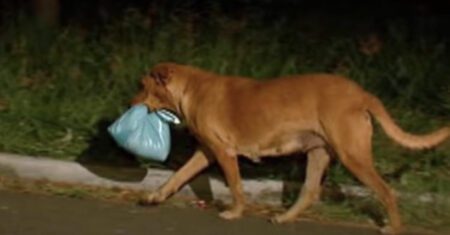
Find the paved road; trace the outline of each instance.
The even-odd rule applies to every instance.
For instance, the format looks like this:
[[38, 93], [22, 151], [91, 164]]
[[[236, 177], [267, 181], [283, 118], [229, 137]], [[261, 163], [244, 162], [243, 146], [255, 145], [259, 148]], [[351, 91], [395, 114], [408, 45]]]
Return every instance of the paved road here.
[[145, 208], [129, 205], [109, 203], [101, 201], [85, 200], [52, 196], [33, 195], [6, 191], [0, 191], [0, 235], [7, 235], [114, 235], [121, 235], [125, 234], [138, 235], [142, 234], [149, 235], [162, 235], [179, 234], [188, 235], [192, 234], [199, 235], [224, 235], [229, 234], [238, 235], [242, 234], [269, 235], [279, 234], [288, 235], [373, 235], [378, 234], [375, 230], [364, 228], [321, 224], [308, 222], [301, 222], [284, 226], [273, 225], [260, 218], [250, 217], [235, 221], [225, 221], [218, 218], [215, 211], [202, 210], [193, 208], [182, 208], [172, 205], [167, 205], [149, 208]]

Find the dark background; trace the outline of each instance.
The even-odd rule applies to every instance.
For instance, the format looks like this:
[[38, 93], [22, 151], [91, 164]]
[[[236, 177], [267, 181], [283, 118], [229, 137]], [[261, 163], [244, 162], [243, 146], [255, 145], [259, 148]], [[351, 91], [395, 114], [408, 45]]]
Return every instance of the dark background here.
[[[305, 20], [312, 21], [316, 27], [324, 28], [321, 30], [346, 31], [341, 33], [351, 33], [377, 31], [384, 31], [387, 24], [397, 21], [401, 21], [416, 32], [431, 34], [441, 37], [448, 37], [449, 33], [448, 27], [450, 22], [450, 5], [448, 1], [404, 0], [382, 1], [355, 1], [343, 0], [339, 1], [309, 0], [266, 0], [214, 1], [200, 0], [176, 1], [161, 0], [151, 1], [147, 0], [113, 1], [102, 0], [82, 1], [58, 0], [18, 0], [14, 1], [0, 0], [2, 17], [3, 22], [13, 18], [13, 15], [21, 13], [28, 14], [36, 14], [49, 17], [49, 21], [62, 25], [75, 24], [88, 28], [92, 28], [102, 24], [106, 24], [121, 18], [126, 10], [132, 8], [137, 9], [144, 15], [150, 18], [163, 18], [172, 15], [188, 15], [195, 16], [198, 21], [208, 21], [217, 12], [235, 18], [256, 17], [266, 23], [279, 19], [292, 20], [292, 25], [303, 24]], [[45, 9], [51, 12], [47, 14]]]
[[[196, 143], [184, 128], [173, 128], [170, 160], [164, 163], [144, 162], [118, 148], [105, 129], [128, 108], [128, 102], [138, 89], [139, 79], [156, 63], [167, 61], [189, 64], [223, 74], [241, 75], [263, 80], [289, 74], [316, 72], [338, 73], [350, 78], [381, 99], [400, 127], [412, 133], [427, 133], [450, 123], [450, 1], [402, 0], [383, 1], [263, 0], [218, 1], [168, 0], [149, 1], [139, 0], [101, 0], [85, 1], [63, 0], [0, 0], [0, 151], [78, 161], [98, 175], [124, 181], [129, 175], [117, 170], [102, 171], [104, 165], [129, 166], [140, 169], [138, 176], [146, 175], [144, 166], [167, 168], [177, 168], [190, 156]], [[393, 188], [413, 196], [399, 200], [407, 223], [428, 226], [448, 226], [450, 206], [445, 200], [429, 203], [417, 203], [418, 195], [429, 194], [446, 199], [450, 193], [450, 152], [448, 142], [438, 148], [424, 151], [411, 151], [394, 144], [375, 123], [375, 134], [373, 139], [376, 167]], [[291, 182], [299, 182], [303, 172], [304, 158], [265, 159], [260, 165], [243, 160], [241, 166], [243, 177], [284, 179]], [[326, 185], [328, 189], [342, 184], [355, 185], [359, 183], [336, 161], [328, 171]], [[367, 201], [339, 196], [324, 196], [325, 205], [350, 204], [354, 209], [346, 214], [367, 214], [377, 210], [367, 209]], [[289, 201], [295, 199], [299, 188], [287, 191]], [[212, 168], [213, 175], [218, 176], [220, 172], [217, 168]]]

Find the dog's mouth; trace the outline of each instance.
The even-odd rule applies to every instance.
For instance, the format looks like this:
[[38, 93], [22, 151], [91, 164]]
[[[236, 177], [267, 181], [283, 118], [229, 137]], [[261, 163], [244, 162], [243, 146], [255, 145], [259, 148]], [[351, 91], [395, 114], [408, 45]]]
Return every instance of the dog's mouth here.
[[158, 116], [163, 120], [167, 122], [169, 122], [177, 125], [181, 123], [181, 121], [179, 117], [176, 114], [169, 110], [165, 109], [160, 109], [155, 111]]
[[150, 107], [150, 106], [144, 103], [142, 104], [145, 105], [147, 108], [149, 113], [157, 111], [158, 109]]
[[172, 123], [177, 125], [181, 123], [181, 120], [176, 113], [168, 109], [164, 108], [153, 108], [148, 105], [149, 104], [144, 103], [140, 103], [135, 105], [144, 105], [147, 107], [148, 113], [155, 113], [163, 120], [167, 122]]

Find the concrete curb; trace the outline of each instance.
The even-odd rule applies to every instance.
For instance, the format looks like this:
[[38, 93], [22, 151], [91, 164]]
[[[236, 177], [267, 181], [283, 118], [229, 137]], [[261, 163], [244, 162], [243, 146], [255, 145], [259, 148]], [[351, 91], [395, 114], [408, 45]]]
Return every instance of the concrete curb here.
[[[74, 184], [81, 184], [93, 186], [112, 188], [113, 187], [140, 190], [146, 190], [150, 191], [155, 190], [167, 180], [173, 174], [172, 170], [148, 169], [144, 178], [138, 182], [123, 182], [113, 180], [96, 175], [80, 164], [76, 162], [52, 159], [41, 157], [34, 157], [3, 153], [0, 153], [0, 175], [24, 179], [39, 180], [46, 180], [52, 182], [58, 182]], [[257, 201], [261, 203], [272, 205], [281, 205], [281, 196], [283, 184], [281, 181], [269, 180], [243, 180], [243, 184], [244, 190], [249, 201]], [[206, 184], [209, 189], [203, 191], [210, 191], [212, 198], [222, 200], [226, 202], [231, 201], [229, 190], [222, 181], [206, 176], [207, 180]], [[193, 189], [191, 184], [183, 187], [179, 193], [185, 196], [192, 197], [196, 197], [197, 190]]]
[[[114, 180], [97, 175], [93, 173], [81, 164], [71, 161], [58, 160], [42, 157], [34, 157], [3, 153], [0, 153], [0, 175], [24, 179], [39, 180], [46, 180], [52, 182], [59, 182], [73, 184], [79, 184], [110, 188], [119, 188], [151, 191], [155, 190], [165, 182], [175, 172], [168, 170], [153, 169], [151, 168], [147, 169], [145, 176], [137, 181], [129, 182]], [[265, 180], [243, 179], [243, 187], [248, 201], [277, 206], [282, 205], [283, 181], [263, 179]], [[209, 194], [205, 197], [221, 200], [225, 202], [231, 202], [231, 196], [228, 188], [222, 181], [205, 175], [200, 175], [196, 180], [185, 186], [177, 193], [185, 196], [195, 198], [199, 195]], [[442, 202], [450, 204], [450, 198], [428, 193], [419, 195], [408, 193], [398, 193], [399, 197], [409, 198], [421, 203], [427, 203]], [[371, 193], [367, 188], [359, 186], [340, 185], [340, 190], [343, 194], [356, 197], [368, 197]]]

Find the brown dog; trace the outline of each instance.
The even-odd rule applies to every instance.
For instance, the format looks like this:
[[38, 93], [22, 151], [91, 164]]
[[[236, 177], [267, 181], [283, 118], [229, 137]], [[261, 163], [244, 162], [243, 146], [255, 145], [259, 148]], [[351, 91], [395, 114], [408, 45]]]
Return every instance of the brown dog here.
[[321, 179], [330, 161], [330, 156], [336, 156], [349, 171], [363, 183], [373, 189], [387, 210], [391, 225], [390, 229], [384, 232], [397, 233], [401, 228], [401, 222], [394, 193], [383, 180], [374, 168], [371, 145], [372, 130], [371, 115], [381, 124], [387, 135], [400, 144], [410, 149], [423, 149], [433, 147], [446, 139], [450, 133], [450, 128], [443, 128], [428, 135], [418, 136], [406, 133], [399, 128], [391, 118], [380, 101], [353, 82], [340, 76], [325, 74], [315, 74], [285, 77], [262, 82], [240, 77], [223, 76], [192, 67], [169, 63], [157, 64], [142, 80], [143, 90], [134, 98], [133, 103], [143, 103], [152, 109], [168, 109], [179, 115], [185, 122], [190, 130], [202, 145], [187, 163], [178, 171], [157, 191], [146, 196], [144, 201], [148, 203], [159, 203], [175, 192], [190, 179], [214, 161], [218, 162], [224, 173], [233, 197], [233, 204], [230, 209], [220, 214], [221, 218], [232, 219], [241, 217], [245, 204], [237, 158], [244, 156], [256, 161], [262, 156], [279, 156], [301, 151], [307, 153], [308, 159], [306, 180], [296, 203], [286, 213], [273, 217], [272, 222], [279, 223], [291, 221], [319, 198]]

